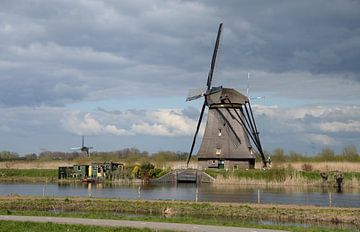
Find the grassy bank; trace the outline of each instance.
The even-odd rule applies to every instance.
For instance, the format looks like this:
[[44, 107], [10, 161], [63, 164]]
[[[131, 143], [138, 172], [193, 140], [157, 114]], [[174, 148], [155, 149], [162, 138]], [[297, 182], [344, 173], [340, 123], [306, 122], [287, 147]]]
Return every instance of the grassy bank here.
[[64, 224], [46, 223], [24, 222], [2, 221], [0, 221], [0, 232], [21, 232], [25, 231], [38, 232], [50, 231], [65, 232], [100, 232], [98, 231], [105, 232], [149, 232], [160, 231], [158, 230], [145, 229], [125, 228], [121, 227], [116, 228], [106, 227], [94, 226], [76, 225]]
[[[301, 171], [291, 168], [271, 168], [273, 169], [261, 170], [256, 169], [252, 170], [220, 170], [210, 169], [206, 170], [207, 173], [215, 178], [215, 184], [231, 184], [254, 185], [284, 186], [332, 186], [336, 185], [336, 181], [335, 176], [338, 172], [327, 172], [328, 176], [328, 180], [324, 182], [321, 176], [319, 171]], [[360, 188], [360, 172], [344, 172], [342, 174], [344, 178], [343, 185], [344, 187], [353, 188]]]
[[58, 172], [57, 169], [0, 169], [0, 181], [2, 181], [7, 182], [5, 181], [14, 182], [52, 182], [57, 181]]
[[[308, 171], [298, 170], [289, 166], [287, 167], [276, 167], [264, 170], [259, 169], [247, 170], [223, 170], [211, 169], [205, 170], [208, 174], [216, 178], [214, 184], [229, 184], [252, 185], [275, 186], [334, 186], [336, 183], [335, 176], [338, 172], [334, 171], [327, 171], [328, 177], [328, 181], [324, 182], [320, 175], [320, 170], [312, 171], [314, 170]], [[10, 169], [0, 169], [0, 182], [57, 182], [57, 169]], [[348, 188], [360, 188], [360, 172], [342, 172], [344, 179], [343, 187]], [[163, 173], [170, 171], [167, 168]], [[71, 178], [67, 181], [73, 181]], [[122, 182], [121, 179], [116, 182]]]
[[147, 217], [157, 216], [154, 220], [180, 222], [184, 222], [182, 218], [186, 218], [185, 222], [190, 223], [207, 222], [199, 224], [219, 224], [239, 226], [239, 222], [248, 221], [260, 221], [264, 220], [281, 221], [286, 221], [298, 223], [344, 223], [356, 226], [360, 226], [360, 208], [336, 208], [288, 205], [268, 205], [228, 203], [213, 203], [205, 202], [201, 203], [170, 201], [152, 201], [87, 198], [51, 198], [29, 197], [0, 197], [0, 214], [41, 215], [69, 216], [84, 217], [114, 219], [124, 219], [122, 215], [127, 214], [140, 214]]

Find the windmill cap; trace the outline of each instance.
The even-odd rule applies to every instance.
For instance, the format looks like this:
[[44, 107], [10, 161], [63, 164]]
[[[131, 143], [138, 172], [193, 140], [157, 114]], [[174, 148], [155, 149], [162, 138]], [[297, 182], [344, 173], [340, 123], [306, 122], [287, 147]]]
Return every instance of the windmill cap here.
[[245, 95], [234, 89], [230, 88], [223, 88], [222, 91], [217, 92], [213, 94], [207, 96], [207, 101], [210, 106], [214, 104], [229, 103], [243, 105], [249, 102], [249, 98]]

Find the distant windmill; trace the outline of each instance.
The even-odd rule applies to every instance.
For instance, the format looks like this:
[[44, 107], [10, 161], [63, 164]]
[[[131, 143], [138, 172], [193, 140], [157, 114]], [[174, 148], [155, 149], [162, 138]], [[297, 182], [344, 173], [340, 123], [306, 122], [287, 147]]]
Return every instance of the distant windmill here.
[[93, 149], [93, 147], [86, 147], [84, 144], [84, 136], [82, 136], [82, 146], [80, 147], [70, 148], [73, 150], [79, 150], [83, 152], [86, 152], [87, 155], [90, 156], [90, 149]]
[[208, 116], [205, 131], [200, 148], [198, 152], [198, 163], [201, 168], [239, 168], [237, 167], [252, 168], [255, 166], [255, 157], [250, 139], [260, 153], [264, 167], [268, 166], [267, 165], [261, 144], [250, 103], [250, 101], [248, 97], [235, 90], [230, 88], [216, 87], [211, 86], [213, 74], [215, 66], [217, 53], [219, 46], [222, 29], [222, 22], [219, 27], [209, 72], [205, 89], [200, 90], [190, 91], [186, 100], [190, 101], [204, 96], [204, 102], [200, 112], [199, 118], [188, 159], [186, 164], [189, 164], [196, 141], [197, 136], [202, 120], [206, 106], [208, 107]]

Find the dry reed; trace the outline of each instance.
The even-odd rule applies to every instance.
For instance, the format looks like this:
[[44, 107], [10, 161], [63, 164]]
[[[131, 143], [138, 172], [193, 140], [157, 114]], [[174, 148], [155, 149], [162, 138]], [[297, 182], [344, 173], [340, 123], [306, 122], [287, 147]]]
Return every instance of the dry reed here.
[[[294, 171], [291, 175], [287, 176], [283, 181], [277, 180], [255, 179], [242, 177], [232, 176], [224, 177], [220, 175], [214, 180], [213, 184], [216, 185], [239, 185], [237, 186], [251, 185], [271, 187], [286, 187], [291, 186], [314, 187], [322, 187], [335, 186], [335, 181], [330, 181], [324, 182], [321, 180], [309, 180], [304, 177], [298, 172]], [[348, 188], [360, 188], [360, 182], [357, 178], [353, 177], [351, 178], [353, 179], [344, 181], [343, 187]]]

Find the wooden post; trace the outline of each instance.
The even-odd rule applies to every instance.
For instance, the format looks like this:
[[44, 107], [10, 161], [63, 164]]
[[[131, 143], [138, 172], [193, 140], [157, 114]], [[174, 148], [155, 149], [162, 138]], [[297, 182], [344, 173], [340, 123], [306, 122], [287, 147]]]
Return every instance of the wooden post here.
[[141, 186], [139, 184], [138, 189], [138, 199], [141, 199]]
[[330, 191], [329, 193], [329, 205], [331, 208], [332, 204], [332, 195]]
[[45, 187], [46, 187], [44, 183], [43, 190], [43, 194], [42, 194], [44, 198], [45, 194]]
[[261, 203], [260, 200], [260, 191], [258, 188], [257, 195], [257, 203], [260, 204]]
[[198, 202], [198, 186], [196, 184], [196, 192], [195, 201]]
[[47, 178], [46, 181], [43, 187], [43, 197], [45, 197], [46, 186], [47, 184]]

